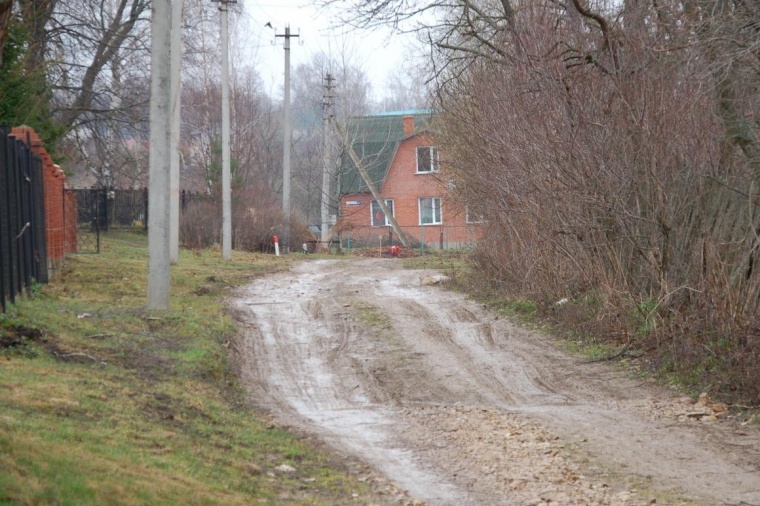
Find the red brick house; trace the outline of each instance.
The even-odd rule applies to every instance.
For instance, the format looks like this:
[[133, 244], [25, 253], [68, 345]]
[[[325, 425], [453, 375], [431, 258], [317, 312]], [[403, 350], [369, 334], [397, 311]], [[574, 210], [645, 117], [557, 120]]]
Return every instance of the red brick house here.
[[[471, 245], [480, 234], [480, 224], [463, 209], [447, 197], [448, 183], [442, 180], [439, 170], [439, 151], [429, 127], [431, 113], [422, 111], [387, 113], [353, 119], [348, 129], [353, 148], [367, 170], [386, 206], [412, 245], [445, 248], [461, 248]], [[342, 163], [340, 214], [338, 225], [344, 247], [387, 245], [392, 235], [390, 223], [373, 197], [349, 156], [345, 155]], [[393, 237], [393, 243], [398, 244], [398, 238]]]

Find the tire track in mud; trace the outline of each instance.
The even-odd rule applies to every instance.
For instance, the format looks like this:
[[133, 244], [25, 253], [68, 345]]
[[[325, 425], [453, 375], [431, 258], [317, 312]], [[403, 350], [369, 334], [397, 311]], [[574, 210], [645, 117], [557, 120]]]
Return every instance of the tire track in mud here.
[[[264, 281], [248, 293], [265, 294], [278, 304], [252, 303], [246, 296], [236, 307], [238, 317], [248, 328], [243, 354], [249, 365], [243, 372], [244, 383], [251, 387], [251, 393], [265, 409], [306, 431], [314, 432], [334, 447], [362, 457], [369, 451], [372, 456], [371, 463], [413, 495], [443, 501], [453, 500], [461, 504], [467, 504], [466, 496], [430, 471], [418, 468], [410, 451], [393, 444], [392, 437], [397, 428], [393, 414], [383, 406], [371, 403], [364, 386], [366, 381], [353, 373], [358, 369], [349, 365], [355, 357], [339, 355], [349, 353], [361, 355], [366, 347], [363, 343], [348, 353], [347, 348], [361, 336], [355, 327], [346, 315], [353, 295], [363, 290], [362, 282], [353, 281], [342, 285], [340, 290], [326, 289], [316, 297], [301, 297], [316, 286], [327, 284], [323, 275], [297, 281], [289, 280], [279, 283], [278, 276]], [[322, 319], [312, 316], [323, 315]]]
[[[660, 404], [647, 401], [660, 393], [617, 375], [606, 365], [586, 365], [557, 350], [546, 338], [516, 327], [458, 294], [420, 285], [419, 279], [430, 272], [406, 271], [394, 260], [370, 259], [357, 261], [314, 261], [300, 264], [292, 271], [256, 281], [237, 297], [233, 306], [245, 332], [241, 335], [242, 379], [256, 403], [276, 416], [369, 463], [413, 496], [435, 505], [548, 504], [589, 504], [642, 505], [657, 497], [659, 504], [760, 504], [760, 472], [745, 463], [760, 462], [760, 439], [732, 437], [729, 429], [683, 424], [671, 412], [679, 411], [674, 398], [666, 396]], [[732, 443], [733, 455], [726, 455], [721, 447]]]
[[[474, 313], [466, 308], [437, 303], [429, 303], [415, 294], [418, 289], [412, 289], [412, 296], [429, 326], [428, 334], [438, 337], [455, 364], [449, 376], [453, 375], [471, 380], [468, 391], [462, 392], [472, 403], [499, 406], [510, 406], [534, 403], [546, 404], [567, 403], [567, 398], [556, 393], [538, 380], [540, 376], [535, 367], [522, 357], [509, 351], [509, 345], [506, 340], [499, 338], [498, 343], [494, 340], [492, 324], [478, 321]], [[485, 325], [489, 330], [490, 339], [482, 332]], [[429, 354], [437, 359], [441, 354], [438, 352]], [[491, 319], [489, 315], [480, 315], [484, 319]]]

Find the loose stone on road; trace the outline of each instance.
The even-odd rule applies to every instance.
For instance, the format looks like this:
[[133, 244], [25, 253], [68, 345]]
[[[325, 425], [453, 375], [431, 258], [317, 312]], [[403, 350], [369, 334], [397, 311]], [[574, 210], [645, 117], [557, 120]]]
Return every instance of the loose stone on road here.
[[718, 403], [693, 403], [656, 387], [626, 377], [609, 364], [588, 364], [561, 351], [550, 338], [518, 327], [463, 296], [422, 280], [440, 274], [431, 270], [405, 270], [397, 259], [363, 259], [359, 260], [321, 260], [299, 263], [291, 271], [260, 279], [238, 293], [231, 303], [243, 330], [236, 345], [242, 378], [253, 402], [280, 422], [314, 436], [350, 459], [364, 462], [374, 470], [361, 479], [374, 485], [375, 497], [354, 499], [360, 504], [501, 505], [568, 505], [731, 504], [760, 505], [760, 439], [756, 428], [737, 426]]

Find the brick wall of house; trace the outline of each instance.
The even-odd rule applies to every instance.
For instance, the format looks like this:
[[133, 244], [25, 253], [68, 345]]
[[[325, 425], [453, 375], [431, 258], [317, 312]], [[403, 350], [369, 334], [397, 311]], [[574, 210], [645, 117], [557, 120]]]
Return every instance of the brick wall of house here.
[[[480, 233], [480, 225], [466, 223], [465, 211], [447, 198], [447, 182], [440, 180], [440, 173], [417, 173], [417, 147], [434, 145], [430, 133], [425, 131], [415, 135], [407, 136], [400, 142], [392, 163], [380, 192], [383, 198], [393, 200], [395, 218], [407, 237], [430, 246], [463, 247], [476, 241]], [[364, 241], [373, 246], [379, 245], [384, 237], [388, 237], [388, 227], [372, 227], [370, 202], [374, 199], [369, 192], [343, 196], [341, 214], [341, 228], [358, 242]], [[442, 199], [442, 224], [420, 226], [419, 211], [419, 197], [438, 197]]]
[[[43, 179], [43, 188], [45, 205], [46, 239], [48, 260], [54, 270], [60, 265], [66, 252], [71, 250], [67, 248], [67, 231], [65, 219], [64, 187], [66, 176], [59, 166], [55, 164], [36, 133], [32, 128], [23, 126], [12, 129], [11, 135], [25, 142], [42, 161]], [[74, 214], [73, 219], [75, 224], [76, 219]]]

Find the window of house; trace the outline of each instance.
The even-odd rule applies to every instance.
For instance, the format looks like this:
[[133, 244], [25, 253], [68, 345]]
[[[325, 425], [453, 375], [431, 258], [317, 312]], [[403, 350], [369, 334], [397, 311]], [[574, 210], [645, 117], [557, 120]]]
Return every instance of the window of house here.
[[423, 173], [438, 172], [438, 148], [435, 146], [422, 146], [416, 148], [417, 154], [417, 173]]
[[[390, 224], [388, 218], [382, 210], [379, 204], [375, 199], [371, 203], [371, 222], [372, 226], [389, 226]], [[385, 199], [384, 202], [392, 216], [394, 215], [393, 200], [389, 199]]]
[[472, 207], [468, 205], [465, 208], [465, 220], [467, 224], [481, 223], [485, 221], [481, 213]]
[[441, 199], [436, 197], [427, 197], [425, 198], [419, 198], [419, 221], [420, 225], [438, 224], [442, 224], [441, 203]]

